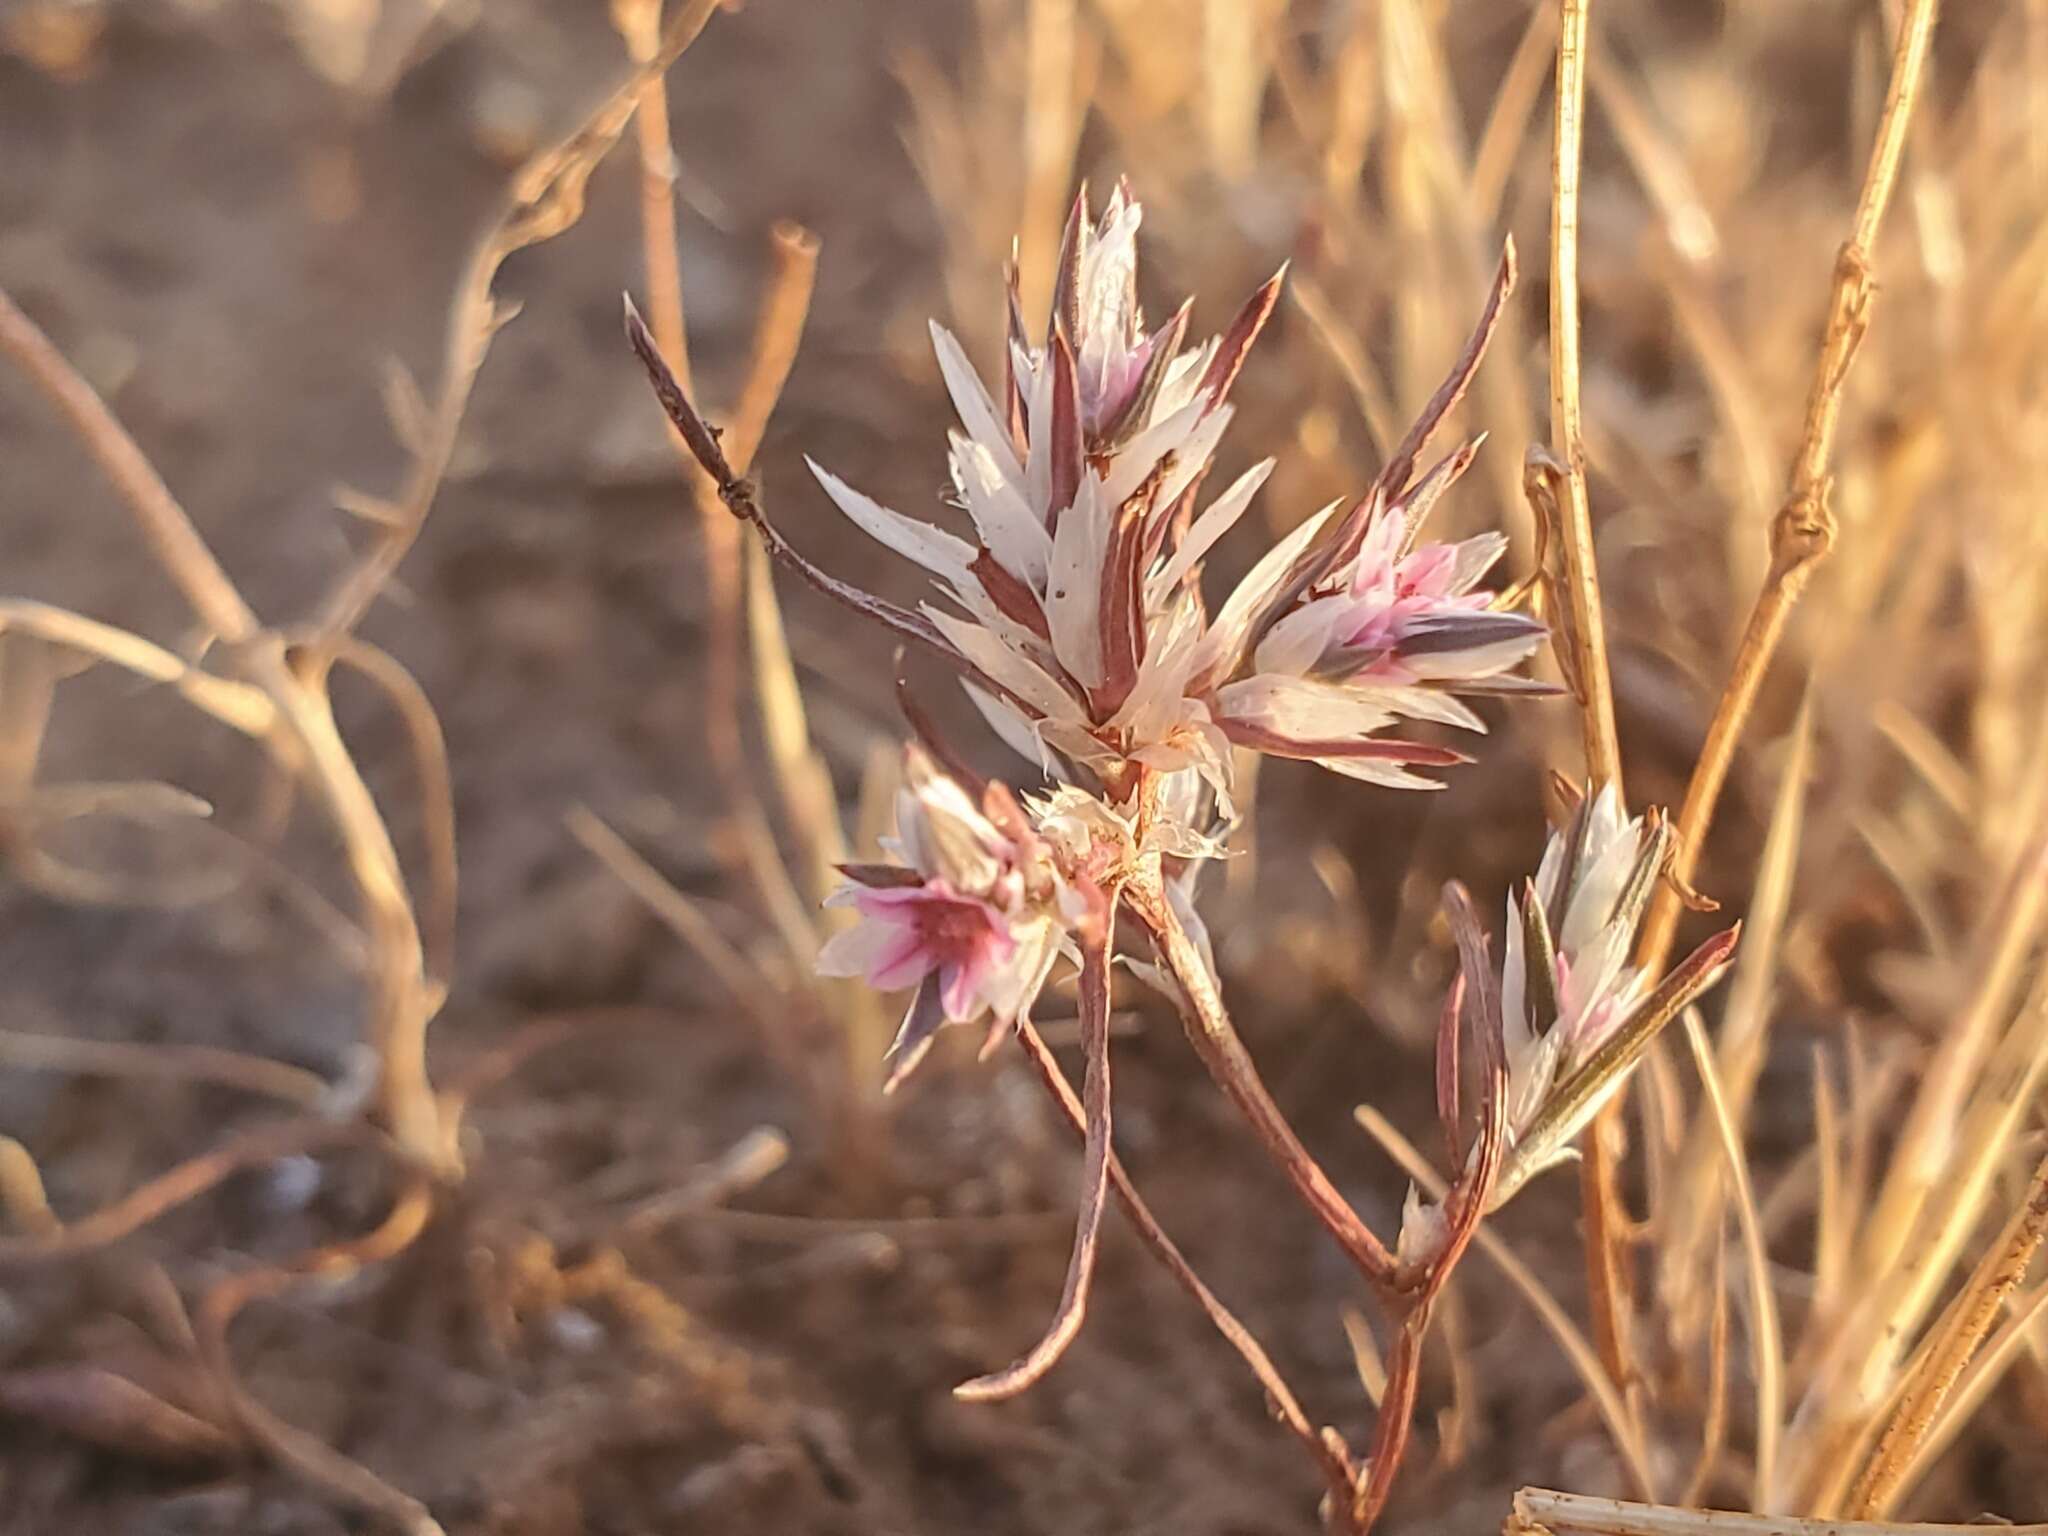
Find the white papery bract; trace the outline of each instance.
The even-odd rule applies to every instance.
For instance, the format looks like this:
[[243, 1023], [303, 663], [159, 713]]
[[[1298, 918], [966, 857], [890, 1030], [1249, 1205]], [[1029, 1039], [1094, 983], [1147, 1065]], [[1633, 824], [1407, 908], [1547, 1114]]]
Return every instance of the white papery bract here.
[[[1567, 825], [1550, 836], [1537, 876], [1506, 902], [1506, 929], [1498, 991], [1500, 1040], [1506, 1080], [1505, 1164], [1489, 1195], [1488, 1209], [1498, 1208], [1532, 1176], [1569, 1158], [1573, 1141], [1629, 1075], [1629, 1062], [1617, 1060], [1575, 1086], [1599, 1052], [1640, 1014], [1666, 1019], [1714, 983], [1734, 942], [1732, 931], [1705, 945], [1653, 990], [1644, 974], [1629, 963], [1642, 920], [1669, 856], [1673, 833], [1659, 817], [1628, 818], [1612, 785], [1581, 802]], [[1397, 1249], [1404, 1261], [1433, 1253], [1445, 1230], [1444, 1208], [1411, 1190]], [[1466, 971], [1465, 990], [1476, 995], [1487, 989]]]
[[1402, 720], [1484, 730], [1461, 695], [1555, 691], [1507, 674], [1541, 643], [1537, 622], [1502, 610], [1480, 583], [1506, 545], [1498, 534], [1454, 544], [1416, 544], [1422, 518], [1472, 461], [1476, 440], [1414, 476], [1415, 457], [1471, 375], [1513, 273], [1506, 257], [1481, 326], [1454, 374], [1370, 491], [1333, 522], [1335, 506], [1308, 520], [1270, 549], [1212, 619], [1198, 585], [1205, 559], [1243, 516], [1274, 465], [1264, 460], [1202, 506], [1199, 493], [1232, 411], [1225, 398], [1278, 296], [1279, 274], [1258, 290], [1219, 337], [1188, 346], [1189, 303], [1149, 330], [1136, 295], [1141, 209], [1120, 185], [1097, 216], [1077, 199], [1062, 245], [1051, 315], [1041, 334], [1027, 332], [1012, 268], [1001, 369], [991, 389], [948, 330], [932, 325], [933, 347], [960, 426], [949, 434], [952, 492], [972, 539], [883, 506], [813, 464], [819, 482], [848, 518], [932, 575], [936, 595], [898, 623], [951, 656], [983, 717], [1002, 740], [1052, 778], [1087, 785], [1122, 816], [1137, 820], [1139, 786], [1150, 783], [1147, 852], [1197, 859], [1219, 851], [1214, 834], [1229, 821], [1233, 748], [1310, 760], [1350, 776], [1397, 787], [1436, 787], [1413, 770], [1467, 760], [1447, 747], [1389, 737]]
[[[1574, 1074], [1626, 1019], [1645, 994], [1644, 977], [1628, 963], [1637, 932], [1669, 850], [1671, 832], [1662, 824], [1627, 818], [1612, 785], [1580, 805], [1570, 824], [1551, 836], [1532, 890], [1540, 911], [1531, 915], [1515, 895], [1509, 896], [1501, 988], [1504, 1045], [1509, 1075], [1509, 1124], [1511, 1141], [1533, 1121], [1555, 1083]], [[1545, 976], [1545, 957], [1532, 951], [1547, 944], [1552, 951]]]

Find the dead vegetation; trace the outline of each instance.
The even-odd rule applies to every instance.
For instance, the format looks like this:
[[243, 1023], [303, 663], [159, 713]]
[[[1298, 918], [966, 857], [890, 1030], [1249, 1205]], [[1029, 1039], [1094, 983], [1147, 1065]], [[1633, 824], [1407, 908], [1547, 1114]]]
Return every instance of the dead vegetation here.
[[[1467, 491], [1437, 512], [1461, 533], [1504, 526], [1576, 707], [1506, 718], [1455, 811], [1371, 810], [1363, 841], [1272, 806], [1211, 895], [1219, 967], [1262, 1060], [1284, 1055], [1260, 1021], [1346, 988], [1384, 1031], [1384, 1068], [1330, 1067], [1354, 1101], [1394, 1075], [1429, 1079], [1421, 1052], [1456, 960], [1433, 894], [1448, 877], [1497, 893], [1549, 815], [1606, 785], [1679, 810], [1636, 960], [1658, 977], [1695, 908], [1745, 920], [1732, 978], [1679, 1032], [1633, 1043], [1644, 1065], [1586, 1138], [1577, 1206], [1467, 1232], [1480, 1262], [1435, 1274], [1421, 1307], [1340, 1323], [1328, 1284], [1259, 1307], [1258, 1330], [1327, 1333], [1379, 1412], [1354, 1421], [1231, 1308], [1259, 1268], [1197, 1239], [1269, 1187], [1250, 1175], [1203, 1198], [1178, 1243], [1102, 1130], [1091, 1150], [1147, 1247], [1249, 1366], [1274, 1419], [1312, 1458], [1338, 1525], [1435, 1528], [1453, 1467], [1517, 1482], [1583, 1470], [1583, 1491], [1517, 1495], [1506, 1528], [1599, 1536], [1802, 1536], [1977, 1514], [2013, 1485], [1983, 1468], [2048, 1428], [2042, 1072], [2048, 1065], [2048, 702], [2048, 447], [2048, 107], [2036, 85], [2048, 34], [2039, 6], [1836, 5], [1643, 14], [1608, 5], [1287, 4], [1285, 0], [978, 0], [965, 41], [899, 51], [910, 152], [936, 212], [945, 299], [979, 358], [1013, 230], [1029, 312], [1043, 309], [1074, 183], [1131, 177], [1173, 288], [1225, 299], [1292, 257], [1287, 298], [1239, 389], [1239, 436], [1282, 460], [1261, 504], [1278, 524], [1375, 479], [1466, 333], [1503, 233], [1515, 236], [1549, 304], [1509, 303], [1461, 415], [1491, 439]], [[413, 548], [456, 458], [472, 387], [509, 309], [493, 289], [506, 258], [577, 224], [593, 172], [635, 126], [641, 263], [613, 280], [645, 294], [652, 348], [693, 388], [665, 93], [716, 3], [614, 0], [622, 83], [522, 168], [459, 278], [436, 379], [393, 374], [384, 395], [409, 468], [395, 491], [341, 498], [368, 536], [322, 597], [289, 623], [256, 612], [107, 403], [19, 305], [0, 296], [0, 348], [123, 497], [147, 555], [191, 610], [176, 644], [20, 594], [0, 602], [0, 817], [9, 877], [59, 903], [124, 906], [158, 893], [70, 858], [62, 829], [95, 820], [167, 836], [212, 808], [157, 780], [51, 778], [41, 764], [71, 680], [96, 667], [140, 677], [257, 749], [256, 808], [207, 834], [235, 851], [172, 879], [179, 903], [245, 879], [287, 890], [354, 979], [367, 1072], [335, 1080], [228, 1046], [127, 1043], [8, 1027], [0, 1070], [227, 1088], [249, 1103], [211, 1145], [87, 1212], [53, 1206], [35, 1133], [0, 1135], [0, 1267], [66, 1274], [244, 1175], [332, 1162], [370, 1189], [361, 1222], [196, 1280], [159, 1256], [128, 1264], [114, 1311], [141, 1317], [144, 1346], [0, 1370], [0, 1412], [139, 1461], [185, 1470], [262, 1462], [395, 1529], [580, 1529], [588, 1511], [456, 1517], [265, 1404], [229, 1343], [251, 1303], [372, 1283], [459, 1290], [487, 1359], [516, 1359], [535, 1326], [602, 1313], [651, 1361], [650, 1391], [575, 1421], [603, 1460], [649, 1415], [702, 1413], [725, 1440], [857, 1485], [840, 1448], [644, 1266], [652, 1244], [803, 1159], [818, 1208], [728, 1214], [812, 1226], [806, 1265], [845, 1295], [901, 1261], [920, 1220], [1022, 1222], [1051, 1241], [1064, 1213], [929, 1217], [892, 1196], [958, 1176], [878, 1094], [892, 1014], [864, 987], [812, 977], [836, 869], [886, 831], [895, 756], [827, 750], [812, 735], [818, 626], [785, 621], [768, 564], [728, 514], [800, 353], [821, 247], [792, 222], [769, 241], [746, 361], [718, 419], [726, 482], [677, 455], [700, 563], [701, 717], [715, 894], [685, 888], [605, 816], [578, 806], [563, 829], [671, 929], [798, 1106], [688, 1175], [652, 1176], [560, 1238], [491, 1225], [491, 1149], [468, 1110], [530, 1064], [657, 1021], [631, 1011], [538, 1017], [433, 1081], [428, 1028], [457, 995], [456, 785], [433, 701], [400, 659], [357, 635]], [[332, 6], [319, 68], [374, 99], [459, 18]], [[1541, 1443], [1500, 1344], [1530, 1308], [1591, 1405]], [[336, 724], [334, 679], [365, 682], [402, 728], [405, 810]], [[55, 73], [92, 49], [91, 6], [13, 26], [11, 47]], [[1356, 1119], [1433, 1198], [1444, 1189], [1397, 1094]], [[1024, 1026], [1025, 1061], [1077, 1132], [1092, 1119], [1041, 1030]], [[942, 1056], [921, 1091], [995, 1124], [986, 1076]], [[325, 825], [325, 864], [286, 871], [285, 830], [311, 813]], [[1261, 1490], [1268, 1525], [1307, 1525], [1307, 1477]], [[1374, 1269], [1335, 1192], [1315, 1214]], [[1169, 942], [1176, 919], [1135, 884], [1137, 922]], [[1307, 1151], [1252, 1115], [1302, 1189]], [[1081, 1025], [1114, 1034], [1107, 974]], [[1322, 1424], [1370, 1425], [1368, 1456]], [[979, 1350], [1007, 1361], [1031, 1320]], [[1148, 1489], [1182, 1477], [1157, 1465], [1125, 1474]], [[1406, 1488], [1391, 1484], [1418, 1403]]]

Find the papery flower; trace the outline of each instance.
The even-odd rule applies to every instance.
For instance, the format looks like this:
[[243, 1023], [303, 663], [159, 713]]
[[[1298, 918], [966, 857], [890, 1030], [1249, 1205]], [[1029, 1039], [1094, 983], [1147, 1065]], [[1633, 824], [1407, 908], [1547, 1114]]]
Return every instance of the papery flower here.
[[1510, 1136], [1528, 1127], [1555, 1081], [1575, 1073], [1614, 1032], [1644, 995], [1644, 977], [1628, 963], [1639, 926], [1670, 850], [1672, 834], [1662, 820], [1627, 819], [1612, 785], [1580, 805], [1569, 824], [1551, 836], [1533, 885], [1508, 897], [1501, 990], [1504, 1040], [1510, 1083]]
[[[1381, 736], [1399, 720], [1434, 722], [1483, 733], [1484, 722], [1458, 695], [1551, 694], [1556, 688], [1507, 673], [1537, 650], [1546, 631], [1536, 619], [1496, 608], [1497, 594], [1478, 585], [1506, 550], [1505, 536], [1493, 532], [1455, 543], [1417, 543], [1417, 534], [1433, 505], [1470, 465], [1483, 439], [1471, 439], [1407, 485], [1413, 459], [1434, 423], [1427, 413], [1376, 483], [1333, 530], [1327, 530], [1335, 505], [1313, 516], [1252, 569], [1219, 612], [1203, 642], [1197, 665], [1197, 686], [1214, 686], [1214, 721], [1232, 742], [1271, 754], [1306, 759], [1345, 775], [1403, 789], [1441, 787], [1411, 770], [1418, 766], [1446, 766], [1466, 760], [1453, 750]], [[1431, 404], [1439, 416], [1475, 365], [1513, 272], [1505, 260], [1488, 310], [1466, 351], [1467, 361]]]
[[907, 754], [905, 786], [897, 798], [897, 833], [884, 847], [899, 863], [842, 866], [848, 881], [828, 904], [851, 907], [859, 918], [821, 947], [816, 968], [827, 976], [860, 976], [881, 990], [917, 989], [889, 1054], [891, 1090], [918, 1064], [941, 1026], [989, 1018], [992, 1037], [1029, 1011], [1061, 950], [1067, 928], [1084, 908], [1085, 895], [1063, 880], [1007, 792], [992, 785], [982, 807], [915, 746]]
[[1255, 291], [1220, 337], [1188, 347], [1189, 303], [1149, 330], [1137, 300], [1137, 237], [1143, 213], [1120, 184], [1097, 217], [1077, 198], [1062, 242], [1051, 317], [1039, 336], [1027, 332], [1012, 263], [1001, 372], [992, 392], [943, 326], [931, 327], [936, 356], [960, 424], [949, 436], [953, 498], [973, 528], [971, 539], [883, 506], [814, 464], [817, 480], [848, 519], [931, 574], [938, 594], [914, 613], [837, 580], [806, 561], [759, 512], [641, 328], [632, 334], [672, 420], [776, 558], [833, 597], [952, 664], [993, 731], [1052, 778], [1083, 782], [1133, 816], [1142, 782], [1188, 834], [1182, 858], [1216, 852], [1213, 832], [1230, 821], [1232, 747], [1315, 761], [1344, 774], [1398, 787], [1435, 787], [1412, 770], [1466, 761], [1450, 748], [1389, 737], [1400, 720], [1484, 729], [1461, 695], [1558, 691], [1508, 674], [1541, 643], [1539, 624], [1500, 610], [1479, 583], [1504, 548], [1497, 534], [1454, 544], [1415, 544], [1421, 520], [1477, 453], [1476, 439], [1417, 473], [1423, 450], [1470, 384], [1514, 277], [1509, 245], [1480, 321], [1451, 373], [1365, 494], [1338, 519], [1333, 504], [1273, 547], [1211, 620], [1199, 587], [1204, 560], [1244, 513], [1274, 465], [1264, 460], [1198, 510], [1200, 489], [1232, 412], [1226, 397], [1276, 301], [1282, 273]]
[[[1506, 901], [1507, 927], [1497, 990], [1486, 966], [1484, 939], [1475, 932], [1460, 933], [1461, 975], [1457, 993], [1485, 996], [1494, 1011], [1504, 1072], [1503, 1161], [1487, 1192], [1486, 1210], [1498, 1209], [1532, 1176], [1572, 1157], [1571, 1143], [1625, 1080], [1657, 1031], [1720, 979], [1732, 956], [1740, 929], [1733, 927], [1705, 943], [1655, 985], [1629, 962], [1641, 923], [1669, 856], [1674, 834], [1659, 816], [1628, 818], [1612, 785], [1579, 803], [1569, 823], [1551, 836], [1536, 877]], [[1445, 1209], [1411, 1188], [1397, 1248], [1403, 1262], [1418, 1262], [1434, 1251], [1446, 1229]], [[1456, 1116], [1455, 1058], [1445, 1115]]]
[[1278, 275], [1255, 294], [1223, 336], [1184, 349], [1189, 305], [1148, 333], [1136, 297], [1136, 238], [1142, 211], [1119, 186], [1097, 220], [1077, 201], [1063, 242], [1052, 317], [1041, 340], [1027, 334], [1012, 275], [1002, 378], [992, 396], [949, 331], [932, 325], [935, 350], [962, 427], [951, 435], [950, 467], [956, 500], [974, 526], [974, 542], [882, 507], [814, 465], [814, 473], [842, 511], [871, 535], [934, 574], [944, 602], [925, 604], [922, 616], [968, 665], [973, 700], [1005, 743], [1048, 770], [1058, 758], [1091, 770], [1115, 800], [1125, 798], [1134, 763], [1169, 772], [1194, 770], [1225, 793], [1228, 745], [1187, 685], [1205, 623], [1197, 582], [1201, 558], [1242, 515], [1273, 465], [1256, 465], [1195, 516], [1197, 491], [1232, 412], [1224, 399], [1278, 294]]

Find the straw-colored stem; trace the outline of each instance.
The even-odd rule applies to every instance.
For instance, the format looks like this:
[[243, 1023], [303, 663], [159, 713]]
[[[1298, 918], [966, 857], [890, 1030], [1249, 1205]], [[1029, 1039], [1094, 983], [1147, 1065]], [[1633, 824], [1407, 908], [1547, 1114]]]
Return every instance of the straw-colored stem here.
[[[1578, 700], [1587, 794], [1611, 784], [1620, 793], [1622, 779], [1587, 486], [1581, 391], [1581, 332], [1578, 271], [1579, 193], [1585, 104], [1590, 0], [1560, 0], [1553, 139], [1550, 298], [1551, 449], [1557, 464], [1555, 494], [1562, 574], [1563, 634], [1570, 651], [1568, 666]], [[1581, 1182], [1588, 1287], [1596, 1337], [1609, 1374], [1622, 1383], [1629, 1379], [1628, 1279], [1623, 1254], [1627, 1216], [1619, 1191], [1618, 1146], [1622, 1133], [1619, 1101], [1598, 1115], [1584, 1143]]]
[[1859, 1261], [1870, 1273], [1881, 1273], [1896, 1263], [1932, 1194], [1949, 1178], [1956, 1123], [1972, 1086], [1994, 1045], [2048, 911], [2048, 796], [2043, 796], [2036, 826], [2030, 829], [1972, 947], [1967, 973], [1976, 979], [1965, 1006], [1946, 1029], [1922, 1079], [1859, 1244]]
[[1589, 792], [1621, 783], [1621, 768], [1586, 481], [1586, 460], [1581, 399], [1581, 332], [1578, 271], [1580, 169], [1585, 107], [1589, 0], [1560, 0], [1553, 160], [1550, 294], [1551, 448], [1561, 468], [1562, 555], [1576, 680], [1581, 693], [1582, 734]]
[[1876, 1433], [1875, 1418], [1888, 1397], [1896, 1398], [1899, 1363], [1927, 1319], [1979, 1220], [2004, 1157], [2048, 1069], [2048, 984], [2041, 985], [1985, 1069], [1983, 1085], [1950, 1129], [1955, 1149], [1942, 1182], [1942, 1201], [1927, 1205], [1895, 1262], [1870, 1270], [1862, 1302], [1837, 1328], [1809, 1389], [1800, 1415], [1821, 1453], [1812, 1505], [1823, 1513], [1834, 1509], [1853, 1475], [1856, 1459], [1840, 1460], [1841, 1448], [1864, 1444]]
[[173, 653], [126, 630], [50, 605], [26, 599], [0, 599], [0, 635], [19, 633], [93, 656], [148, 680], [173, 687], [198, 710], [259, 741], [269, 736], [278, 721], [275, 705], [263, 691], [247, 683], [223, 677], [191, 665]]
[[[1517, 1493], [1505, 1531], [1508, 1536], [1669, 1536], [1981, 1536], [1983, 1525], [1945, 1525], [1817, 1520], [1641, 1504], [1526, 1487]], [[2002, 1536], [2048, 1536], [2048, 1524], [1997, 1527]]]
[[1847, 1512], [1852, 1519], [1883, 1518], [1907, 1486], [1904, 1479], [1916, 1448], [1932, 1428], [1943, 1404], [1995, 1321], [2008, 1296], [2020, 1283], [2048, 1231], [2048, 1157], [2034, 1171], [2027, 1194], [1974, 1274], [1944, 1327], [1908, 1383], [1884, 1433], [1849, 1498]]
[[277, 1417], [242, 1387], [229, 1352], [228, 1331], [236, 1314], [251, 1301], [275, 1296], [308, 1279], [339, 1280], [398, 1256], [420, 1236], [434, 1209], [434, 1185], [422, 1179], [407, 1184], [380, 1226], [359, 1239], [313, 1251], [287, 1265], [247, 1271], [224, 1280], [202, 1299], [197, 1318], [197, 1343], [231, 1414], [248, 1441], [281, 1467], [340, 1502], [374, 1516], [400, 1536], [441, 1536], [443, 1529], [424, 1505], [313, 1435]]
[[[642, 248], [649, 316], [656, 336], [685, 390], [691, 388], [686, 319], [676, 227], [675, 195], [676, 168], [665, 75], [654, 71], [640, 84], [634, 116], [639, 169]], [[625, 41], [630, 59], [643, 68], [655, 59], [660, 45], [662, 0], [613, 0], [613, 22]]]
[[[1719, 1032], [1716, 1064], [1725, 1092], [1729, 1119], [1739, 1132], [1746, 1119], [1768, 1040], [1772, 994], [1797, 868], [1811, 755], [1812, 708], [1803, 708], [1791, 736], [1748, 910], [1743, 951], [1737, 962]], [[1717, 1127], [1708, 1117], [1691, 1126], [1672, 1175], [1673, 1193], [1657, 1245], [1661, 1295], [1676, 1332], [1696, 1335], [1705, 1252], [1722, 1230], [1725, 1192]]]
[[106, 403], [4, 292], [0, 292], [0, 346], [63, 413], [132, 510], [147, 540], [201, 617], [215, 631], [250, 682], [270, 698], [319, 790], [345, 851], [373, 941], [367, 1036], [378, 1055], [380, 1111], [404, 1155], [424, 1166], [453, 1170], [457, 1156], [442, 1127], [425, 1068], [426, 1028], [441, 999], [426, 979], [417, 924], [385, 822], [335, 725], [321, 667], [295, 670], [282, 637], [264, 629], [221, 570], [191, 520]]
[[210, 1083], [308, 1108], [316, 1107], [328, 1092], [328, 1084], [317, 1074], [289, 1064], [228, 1049], [180, 1043], [153, 1044], [85, 1039], [0, 1030], [0, 1067], [20, 1071], [36, 1071], [133, 1080]]
[[[1905, 138], [1918, 98], [1939, 0], [1912, 0], [1899, 33], [1886, 100], [1851, 233], [1837, 256], [1824, 338], [1809, 394], [1803, 433], [1791, 466], [1787, 496], [1772, 523], [1769, 565], [1692, 774], [1677, 823], [1673, 867], [1679, 881], [1689, 881], [1743, 731], [1788, 622], [1820, 561], [1832, 550], [1837, 531], [1830, 500], [1832, 455], [1846, 381], [1869, 322], [1874, 295], [1873, 249], [1895, 183]], [[1668, 958], [1682, 909], [1677, 887], [1667, 884], [1654, 900], [1636, 950], [1638, 963], [1654, 973]]]
[[284, 1158], [361, 1140], [367, 1132], [359, 1122], [340, 1122], [312, 1115], [268, 1124], [228, 1140], [131, 1190], [127, 1195], [47, 1235], [0, 1236], [0, 1271], [96, 1251], [132, 1234], [245, 1169], [267, 1165]]
[[1749, 1331], [1751, 1336], [1756, 1422], [1753, 1503], [1762, 1506], [1773, 1483], [1783, 1415], [1783, 1355], [1776, 1298], [1772, 1290], [1766, 1250], [1738, 1126], [1731, 1113], [1714, 1058], [1696, 1014], [1689, 1011], [1682, 1020], [1734, 1189], [1742, 1235], [1749, 1292]]

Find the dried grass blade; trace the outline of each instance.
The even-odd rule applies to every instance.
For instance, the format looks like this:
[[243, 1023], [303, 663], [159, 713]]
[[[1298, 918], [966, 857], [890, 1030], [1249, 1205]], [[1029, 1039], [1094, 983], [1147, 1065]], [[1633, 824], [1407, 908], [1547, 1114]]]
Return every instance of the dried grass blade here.
[[1910, 1380], [1889, 1423], [1848, 1499], [1850, 1518], [1883, 1518], [1910, 1485], [1905, 1480], [1916, 1450], [2012, 1291], [2019, 1285], [2048, 1231], [2048, 1156], [2034, 1170], [2026, 1195], [1973, 1275], [1941, 1331]]
[[1765, 1508], [1774, 1482], [1778, 1447], [1784, 1413], [1783, 1354], [1776, 1298], [1771, 1286], [1768, 1261], [1754, 1194], [1738, 1129], [1723, 1092], [1719, 1072], [1695, 1010], [1687, 1010], [1682, 1021], [1734, 1189], [1738, 1220], [1743, 1236], [1750, 1305], [1749, 1325], [1756, 1398], [1756, 1441], [1752, 1503]]
[[[1513, 1536], [1545, 1532], [1560, 1536], [1982, 1536], [1984, 1525], [1859, 1522], [1747, 1514], [1636, 1503], [1526, 1487], [1517, 1493], [1506, 1530]], [[2003, 1536], [2048, 1536], [2048, 1524], [1996, 1526]]]

